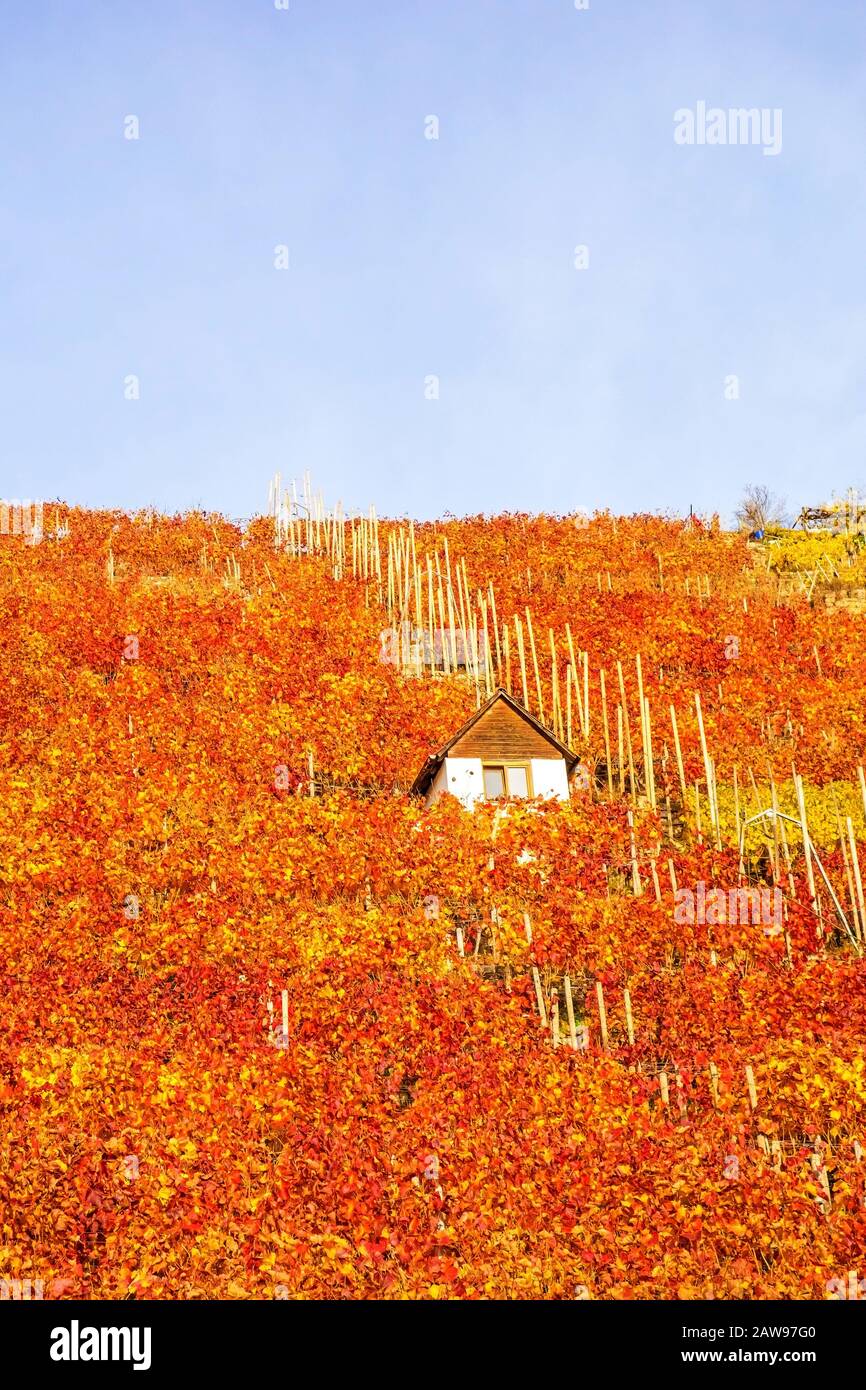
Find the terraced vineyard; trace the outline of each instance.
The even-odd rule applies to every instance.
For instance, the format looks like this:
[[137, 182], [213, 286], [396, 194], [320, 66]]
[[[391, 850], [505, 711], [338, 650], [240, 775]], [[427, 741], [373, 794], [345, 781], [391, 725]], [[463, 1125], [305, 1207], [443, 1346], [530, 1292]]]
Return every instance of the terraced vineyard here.
[[[866, 639], [861, 615], [821, 599], [821, 585], [862, 585], [860, 552], [807, 556], [792, 536], [760, 551], [709, 521], [505, 515], [420, 524], [282, 508], [277, 487], [270, 514], [243, 526], [218, 517], [59, 511], [38, 543], [0, 537], [0, 827], [3, 1042], [0, 1070], [0, 1276], [43, 1282], [46, 1297], [273, 1298], [820, 1299], [840, 1296], [866, 1245], [865, 899]], [[428, 810], [407, 792], [424, 761], [496, 687], [505, 687], [580, 756], [570, 802], [486, 804], [469, 813], [448, 796]], [[779, 579], [832, 566], [812, 587]]]

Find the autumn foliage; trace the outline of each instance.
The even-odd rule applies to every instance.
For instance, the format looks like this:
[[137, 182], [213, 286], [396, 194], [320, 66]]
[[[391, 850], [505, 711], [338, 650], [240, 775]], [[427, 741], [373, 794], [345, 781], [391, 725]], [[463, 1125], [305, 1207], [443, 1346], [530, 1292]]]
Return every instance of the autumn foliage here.
[[[826, 1298], [828, 1282], [865, 1268], [866, 988], [847, 817], [861, 852], [866, 830], [857, 768], [866, 751], [866, 638], [861, 617], [826, 614], [803, 596], [779, 604], [774, 578], [739, 537], [656, 518], [476, 518], [415, 528], [422, 558], [447, 536], [475, 588], [493, 580], [501, 619], [530, 608], [543, 633], [570, 626], [593, 671], [590, 733], [573, 738], [593, 784], [566, 804], [464, 810], [449, 797], [427, 811], [406, 792], [421, 764], [475, 709], [476, 691], [464, 675], [413, 677], [381, 659], [382, 606], [372, 585], [276, 547], [269, 518], [243, 527], [202, 513], [172, 518], [68, 510], [68, 534], [0, 538], [0, 972], [0, 1278], [43, 1279], [47, 1298]], [[770, 777], [793, 814], [792, 763], [806, 782], [812, 835], [854, 933], [845, 935], [822, 883], [815, 915], [800, 837], [789, 825], [784, 931], [756, 923], [682, 923], [674, 918], [672, 884], [769, 882], [767, 833], [747, 836], [742, 869], [734, 824], [766, 805]], [[596, 672], [621, 662], [628, 701], [634, 699], [639, 651], [654, 721], [659, 805], [608, 787]], [[667, 708], [675, 704], [688, 786], [704, 776], [694, 694], [698, 691], [717, 772], [721, 823], [718, 841], [679, 790]], [[571, 1047], [563, 993], [566, 974], [587, 1046]], [[552, 699], [552, 669], [541, 661], [542, 699]]]

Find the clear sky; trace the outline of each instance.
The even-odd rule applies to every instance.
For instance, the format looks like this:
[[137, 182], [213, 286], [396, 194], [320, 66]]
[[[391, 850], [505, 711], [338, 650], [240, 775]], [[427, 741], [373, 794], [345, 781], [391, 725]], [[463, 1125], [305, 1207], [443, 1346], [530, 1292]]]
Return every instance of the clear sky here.
[[[269, 475], [311, 473], [329, 501], [421, 516], [513, 509], [713, 510], [729, 516], [745, 483], [766, 482], [795, 506], [866, 482], [866, 15], [862, 0], [591, 0], [585, 11], [566, 0], [290, 0], [287, 12], [264, 0], [5, 0], [0, 5], [0, 286], [0, 494], [103, 506], [203, 507], [242, 517], [264, 509]], [[781, 109], [781, 151], [767, 156], [763, 144], [677, 144], [674, 112], [706, 106]], [[588, 266], [576, 269], [576, 246], [588, 247]], [[275, 267], [279, 246], [288, 246], [288, 270]]]

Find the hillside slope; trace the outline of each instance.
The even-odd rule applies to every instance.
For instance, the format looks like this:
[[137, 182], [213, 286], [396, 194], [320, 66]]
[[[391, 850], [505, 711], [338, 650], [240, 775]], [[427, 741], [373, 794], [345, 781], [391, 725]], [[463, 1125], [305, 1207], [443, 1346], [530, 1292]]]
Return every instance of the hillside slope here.
[[[272, 518], [243, 527], [199, 513], [177, 518], [73, 510], [37, 544], [0, 536], [0, 968], [4, 1001], [0, 1055], [0, 1277], [41, 1279], [54, 1297], [267, 1298], [820, 1298], [861, 1259], [866, 1237], [863, 896], [866, 639], [862, 619], [780, 591], [778, 572], [733, 535], [656, 518], [481, 517], [430, 524], [377, 523], [378, 569], [319, 531], [275, 544]], [[590, 778], [569, 803], [464, 811], [449, 798], [427, 812], [406, 794], [416, 772], [494, 684], [505, 684], [573, 743]], [[394, 661], [388, 634], [449, 609], [487, 632], [488, 665], [448, 673]], [[780, 887], [781, 919], [684, 921], [674, 893], [699, 888]], [[811, 835], [839, 909], [801, 835], [795, 768]], [[775, 801], [789, 821], [741, 829]]]

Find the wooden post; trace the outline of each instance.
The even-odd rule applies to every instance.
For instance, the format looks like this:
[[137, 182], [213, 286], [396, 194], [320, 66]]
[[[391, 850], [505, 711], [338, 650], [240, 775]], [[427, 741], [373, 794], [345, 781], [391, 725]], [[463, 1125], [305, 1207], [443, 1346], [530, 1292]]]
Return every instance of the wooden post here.
[[554, 632], [552, 627], [549, 627], [549, 638], [551, 661], [551, 677], [552, 717], [551, 724], [554, 732], [561, 742], [563, 736], [558, 677], [558, 670]]
[[669, 857], [667, 861], [673, 894], [676, 895], [678, 888], [676, 874], [673, 859]]
[[605, 678], [605, 670], [600, 668], [600, 684], [602, 711], [604, 740], [606, 760], [606, 771], [609, 799], [613, 800], [613, 787], [611, 765], [611, 750]]
[[491, 609], [491, 616], [493, 631], [495, 636], [497, 671], [496, 681], [497, 685], [501, 685], [501, 673], [502, 661], [500, 645], [499, 632], [494, 590], [492, 580], [488, 581], [489, 587], [489, 594]]
[[608, 1037], [606, 1013], [604, 1000], [603, 989], [601, 982], [597, 980], [596, 985], [596, 989], [602, 1044], [603, 1050], [608, 1051]]
[[682, 1075], [679, 1070], [675, 1070], [675, 1082], [677, 1090], [678, 1107], [683, 1121], [687, 1120], [687, 1102], [684, 1089]]
[[693, 693], [698, 722], [699, 733], [707, 783], [709, 810], [711, 828], [715, 829], [717, 825], [717, 819], [713, 791], [713, 776], [705, 734], [700, 696], [697, 691]]
[[651, 874], [653, 881], [656, 901], [661, 902], [662, 898], [656, 863], [655, 859], [651, 859], [650, 864]]
[[457, 591], [458, 605], [462, 637], [464, 667], [467, 674], [472, 674], [469, 660], [468, 637], [470, 624], [468, 618], [468, 593], [466, 597], [466, 603], [464, 603], [464, 597], [460, 564], [456, 564]]
[[634, 1046], [635, 1039], [632, 1012], [630, 993], [628, 989], [624, 989], [623, 993], [626, 1021], [628, 1038], [630, 1046]]
[[823, 937], [823, 930], [819, 914], [811, 850], [811, 845], [807, 823], [804, 788], [802, 778], [797, 773], [793, 772], [794, 781], [797, 795], [803, 841], [803, 846], [806, 864], [807, 879], [811, 903], [816, 917], [818, 938]]
[[755, 1111], [758, 1105], [758, 1100], [754, 1074], [751, 1064], [746, 1064], [745, 1069], [745, 1073], [748, 1089], [750, 1105], [752, 1110]]
[[637, 794], [632, 742], [630, 731], [630, 723], [626, 698], [622, 665], [618, 659], [617, 668], [623, 715], [623, 720], [628, 759], [631, 797], [633, 804], [636, 804]]
[[485, 677], [485, 691], [488, 698], [493, 694], [495, 686], [493, 668], [493, 659], [487, 613], [487, 604], [485, 599], [482, 606]]
[[[424, 662], [423, 622], [420, 569], [416, 561], [414, 568], [415, 620], [416, 673], [419, 678], [423, 675]], [[414, 536], [413, 538], [413, 550], [414, 548]]]
[[739, 859], [738, 874], [741, 882], [744, 872], [744, 867], [741, 844], [740, 813], [738, 778], [738, 770], [735, 764], [733, 770], [733, 788], [735, 831]]
[[584, 704], [581, 693], [578, 663], [576, 659], [570, 625], [566, 622], [566, 636], [573, 676], [580, 729], [583, 737], [587, 737], [588, 729]]
[[435, 609], [432, 562], [429, 552], [426, 557], [428, 600], [429, 655], [431, 672], [435, 672], [437, 664], [435, 637]]
[[288, 1019], [288, 991], [284, 989], [281, 993], [281, 1011], [282, 1033], [283, 1047], [288, 1049], [288, 1038], [289, 1034]]
[[669, 1104], [669, 1094], [668, 1079], [666, 1071], [659, 1072], [659, 1088], [663, 1107], [667, 1108]]
[[785, 862], [790, 894], [792, 900], [796, 901], [796, 884], [793, 876], [792, 867], [792, 862], [787, 839], [787, 834], [784, 819], [778, 822], [783, 854]]
[[713, 1104], [714, 1108], [718, 1108], [719, 1101], [718, 1078], [718, 1070], [715, 1062], [711, 1061], [709, 1065], [710, 1082]]
[[851, 856], [852, 865], [857, 893], [857, 901], [859, 914], [858, 935], [861, 942], [866, 938], [866, 904], [864, 904], [864, 894], [858, 854], [853, 827], [852, 819], [849, 815], [846, 820]]
[[858, 941], [862, 940], [859, 908], [855, 889], [850, 856], [845, 831], [841, 829], [841, 819], [840, 823], [840, 844], [842, 852], [843, 862], [855, 935]]
[[653, 759], [651, 717], [648, 699], [644, 696], [644, 724], [646, 748], [645, 776], [647, 787], [647, 791], [651, 808], [655, 811], [657, 806], [654, 765]]
[[452, 670], [456, 673], [459, 668], [457, 638], [457, 617], [454, 599], [454, 594], [449, 572], [447, 591], [447, 597], [450, 638], [450, 643]]
[[448, 674], [451, 668], [450, 663], [450, 656], [446, 634], [447, 630], [443, 585], [438, 548], [434, 554], [437, 577], [437, 592], [440, 638], [442, 647], [443, 669], [444, 673]]
[[535, 988], [536, 998], [537, 1005], [542, 1026], [546, 1029], [548, 1022], [538, 968], [534, 964], [532, 967], [532, 975]]
[[578, 1047], [570, 977], [567, 973], [564, 977], [564, 989], [570, 1040], [572, 1049], [576, 1051]]
[[820, 1204], [824, 1214], [829, 1214], [832, 1203], [831, 1191], [825, 1162], [821, 1154], [817, 1152], [811, 1156], [811, 1165], [816, 1174], [817, 1181], [823, 1193], [823, 1200]]
[[524, 643], [522, 627], [519, 617], [515, 615], [514, 620], [519, 654], [524, 708], [529, 709], [528, 691], [526, 669]]
[[469, 649], [472, 653], [471, 663], [466, 646], [466, 635], [464, 631], [464, 650], [469, 669], [473, 675], [476, 697], [476, 706], [480, 708], [481, 696], [479, 682], [478, 659], [478, 641], [474, 615], [470, 622], [469, 638], [470, 644]]
[[715, 762], [711, 759], [710, 764], [712, 783], [712, 795], [714, 812], [715, 826], [716, 848], [720, 851], [722, 850], [721, 827], [718, 799], [718, 787]]
[[627, 813], [627, 820], [629, 827], [631, 851], [631, 862], [633, 887], [634, 895], [638, 896], [642, 895], [643, 890], [638, 867], [636, 844], [634, 829], [634, 819], [632, 810], [630, 808]]
[[684, 815], [687, 811], [687, 787], [677, 724], [675, 706], [671, 702], [670, 711], [672, 726], [682, 798]]
[[641, 735], [642, 757], [644, 772], [645, 789], [648, 799], [650, 795], [650, 775], [648, 765], [649, 761], [646, 725], [645, 720], [646, 710], [641, 657], [639, 651], [635, 657], [635, 661], [638, 690], [638, 699]]
[[525, 611], [533, 665], [538, 703], [538, 718], [544, 723], [544, 709], [543, 704], [540, 678], [531, 616], [528, 606]]

